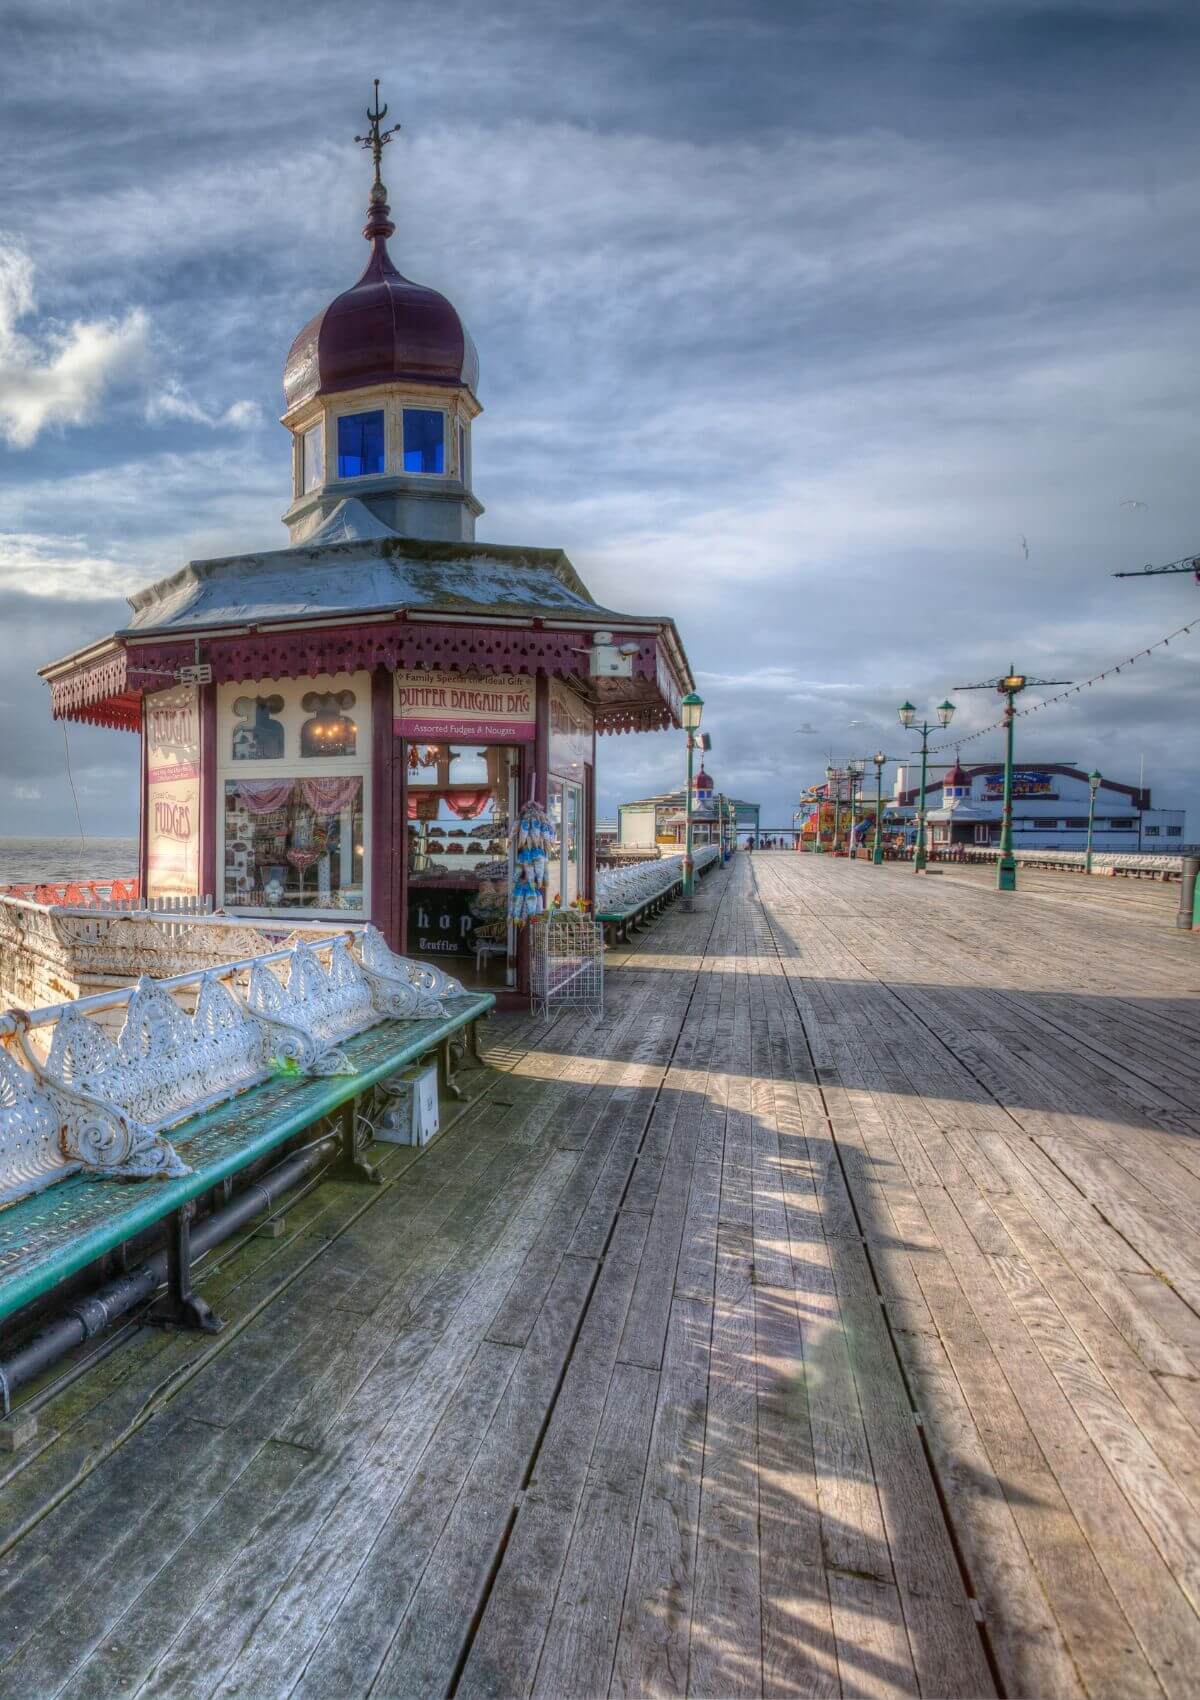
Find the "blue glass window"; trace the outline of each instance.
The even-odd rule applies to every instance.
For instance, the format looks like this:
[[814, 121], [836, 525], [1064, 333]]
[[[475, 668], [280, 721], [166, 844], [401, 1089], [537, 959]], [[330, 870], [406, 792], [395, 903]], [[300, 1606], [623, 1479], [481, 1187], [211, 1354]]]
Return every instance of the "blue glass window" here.
[[404, 448], [404, 471], [413, 473], [438, 474], [444, 473], [444, 416], [441, 411], [429, 409], [406, 409], [403, 414]]
[[338, 424], [338, 478], [347, 478], [382, 473], [385, 469], [385, 435], [383, 410], [339, 417]]

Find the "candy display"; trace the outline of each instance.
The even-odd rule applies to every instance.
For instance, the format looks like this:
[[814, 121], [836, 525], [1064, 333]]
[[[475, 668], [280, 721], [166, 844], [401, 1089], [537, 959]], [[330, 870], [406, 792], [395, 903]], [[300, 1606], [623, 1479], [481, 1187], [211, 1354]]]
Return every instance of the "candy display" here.
[[522, 807], [518, 818], [515, 839], [514, 876], [509, 911], [510, 917], [519, 924], [546, 911], [545, 888], [547, 864], [557, 844], [554, 822], [544, 807], [531, 799]]

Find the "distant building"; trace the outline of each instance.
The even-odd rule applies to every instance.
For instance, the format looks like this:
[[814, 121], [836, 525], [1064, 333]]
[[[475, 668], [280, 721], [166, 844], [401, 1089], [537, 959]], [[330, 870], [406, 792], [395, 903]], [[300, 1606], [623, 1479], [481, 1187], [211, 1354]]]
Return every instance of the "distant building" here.
[[[685, 832], [685, 789], [621, 804], [618, 811], [619, 823], [618, 841], [622, 848], [647, 849], [657, 846], [673, 849], [682, 844]], [[698, 847], [719, 841], [721, 810], [730, 802], [734, 804], [736, 828], [739, 834], [758, 834], [761, 804], [727, 797], [715, 790], [713, 781], [702, 766], [693, 781], [693, 844]]]
[[[1083, 849], [1086, 845], [1090, 792], [1087, 773], [1071, 764], [1052, 763], [1015, 768], [1013, 787], [1013, 842], [1016, 849]], [[970, 846], [999, 847], [1004, 775], [1002, 762], [965, 767], [957, 761], [945, 772], [926, 779], [926, 818], [930, 847]], [[1150, 791], [1105, 776], [1097, 790], [1093, 847], [1099, 851], [1143, 850], [1168, 852], [1183, 843], [1185, 811], [1152, 808]], [[888, 811], [910, 822], [915, 820], [919, 799], [919, 766], [900, 765]]]

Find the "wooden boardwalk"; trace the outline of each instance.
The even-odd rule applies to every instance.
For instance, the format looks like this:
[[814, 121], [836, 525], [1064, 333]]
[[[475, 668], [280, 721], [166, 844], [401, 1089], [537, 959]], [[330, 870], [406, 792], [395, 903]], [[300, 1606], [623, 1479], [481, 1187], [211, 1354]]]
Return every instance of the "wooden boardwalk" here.
[[282, 1238], [250, 1237], [214, 1256], [203, 1290], [229, 1324], [217, 1339], [166, 1337], [137, 1327], [43, 1406], [38, 1446], [0, 1467], [0, 1697], [582, 1695], [1191, 1696], [1200, 1659], [1200, 941], [1172, 931], [1169, 905], [1060, 901], [1036, 888], [1004, 898], [979, 881], [762, 852], [703, 882], [696, 914], [674, 913], [611, 961], [606, 1017], [497, 1021], [477, 1100], [423, 1157], [391, 1149], [385, 1189], [326, 1183], [290, 1208]]

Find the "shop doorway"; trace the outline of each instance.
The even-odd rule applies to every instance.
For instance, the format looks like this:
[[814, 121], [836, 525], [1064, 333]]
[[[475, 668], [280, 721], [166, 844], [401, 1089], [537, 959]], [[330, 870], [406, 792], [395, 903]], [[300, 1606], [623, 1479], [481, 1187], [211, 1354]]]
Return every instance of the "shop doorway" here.
[[576, 904], [583, 893], [586, 880], [585, 861], [587, 841], [585, 831], [585, 798], [582, 784], [551, 777], [548, 788], [548, 806], [557, 837], [557, 853], [547, 864], [546, 895], [547, 906], [553, 906], [557, 901], [563, 908]]
[[518, 802], [519, 750], [511, 745], [431, 744], [409, 742], [406, 747], [407, 955], [433, 960], [469, 986], [497, 990], [515, 984], [515, 942], [507, 911], [512, 880], [511, 853], [512, 827]]

